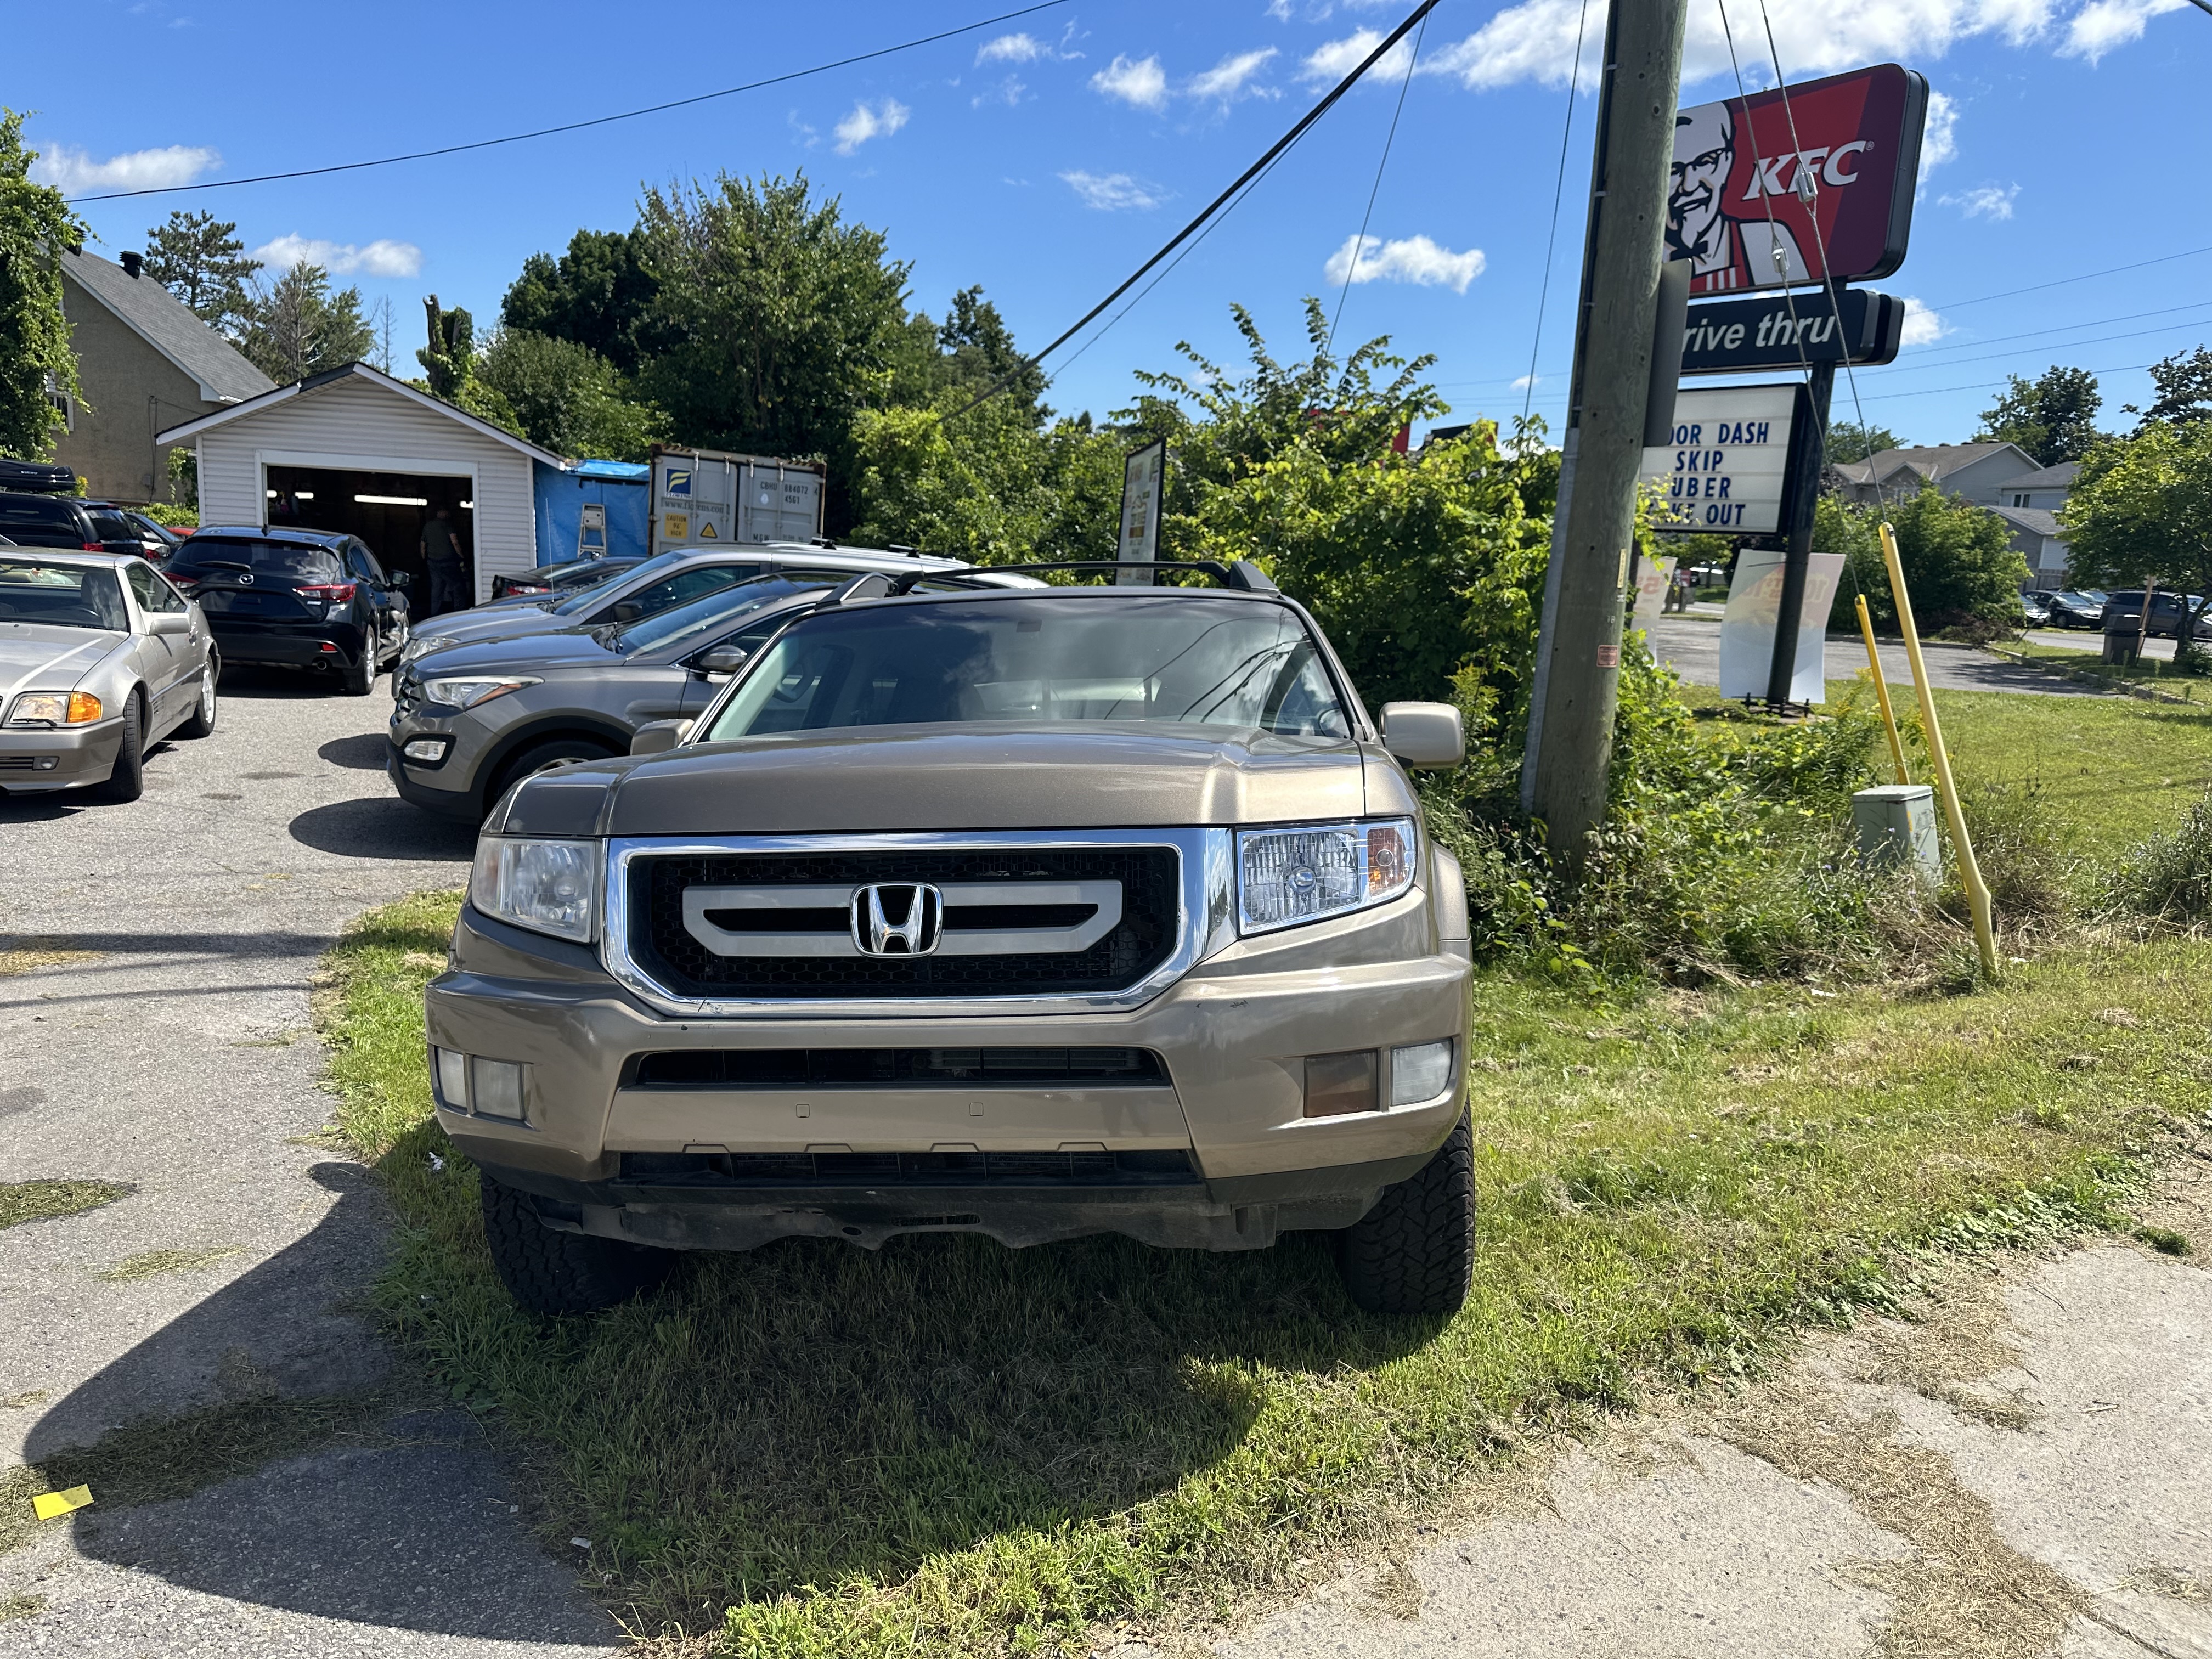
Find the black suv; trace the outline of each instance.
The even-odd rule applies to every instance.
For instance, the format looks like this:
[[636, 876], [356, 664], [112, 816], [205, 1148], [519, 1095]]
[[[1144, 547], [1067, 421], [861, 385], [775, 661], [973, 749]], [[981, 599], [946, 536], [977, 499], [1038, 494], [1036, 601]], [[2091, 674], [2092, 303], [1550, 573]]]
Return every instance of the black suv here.
[[179, 546], [163, 568], [171, 583], [200, 605], [227, 663], [302, 667], [337, 674], [347, 695], [367, 695], [379, 672], [398, 655], [408, 640], [407, 574], [386, 574], [365, 544], [343, 533], [289, 529], [210, 526], [198, 531]]
[[0, 491], [0, 532], [19, 546], [58, 548], [145, 557], [145, 537], [124, 508], [108, 503], [47, 493]]

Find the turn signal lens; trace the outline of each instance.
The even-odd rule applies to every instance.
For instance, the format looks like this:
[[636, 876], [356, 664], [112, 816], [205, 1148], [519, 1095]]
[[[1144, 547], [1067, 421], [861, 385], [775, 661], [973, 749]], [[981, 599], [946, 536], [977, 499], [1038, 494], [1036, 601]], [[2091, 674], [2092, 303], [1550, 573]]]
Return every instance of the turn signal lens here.
[[79, 724], [94, 722], [103, 717], [103, 704], [95, 695], [80, 691], [70, 693], [66, 723]]

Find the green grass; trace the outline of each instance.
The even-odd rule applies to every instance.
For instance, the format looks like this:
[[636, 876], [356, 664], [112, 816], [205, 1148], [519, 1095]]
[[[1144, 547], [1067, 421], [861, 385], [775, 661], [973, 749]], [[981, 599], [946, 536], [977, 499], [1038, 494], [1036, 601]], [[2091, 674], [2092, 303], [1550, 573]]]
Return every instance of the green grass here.
[[242, 1247], [225, 1246], [196, 1250], [162, 1249], [136, 1254], [94, 1274], [95, 1278], [106, 1283], [130, 1283], [174, 1272], [196, 1270], [242, 1254]]
[[325, 1018], [344, 1132], [379, 1164], [404, 1223], [380, 1306], [441, 1382], [501, 1419], [547, 1487], [549, 1537], [587, 1536], [611, 1599], [644, 1632], [720, 1630], [727, 1651], [771, 1656], [1077, 1651], [1095, 1620], [1207, 1614], [1296, 1577], [1298, 1557], [1406, 1524], [1511, 1441], [1513, 1424], [1630, 1404], [1648, 1380], [1745, 1372], [1780, 1330], [1887, 1300], [1901, 1252], [2128, 1224], [2116, 1207], [2172, 1126], [2203, 1111], [2206, 1062], [2163, 1034], [2192, 1027], [2212, 994], [2212, 949], [2183, 940], [2053, 954], [1975, 997], [1908, 1000], [1868, 990], [1826, 999], [1786, 986], [1606, 1006], [1498, 975], [1478, 982], [1472, 1097], [1483, 1209], [1474, 1300], [1449, 1322], [1370, 1319], [1349, 1305], [1322, 1239], [1298, 1237], [1254, 1255], [1159, 1253], [1109, 1238], [1018, 1253], [957, 1235], [904, 1239], [877, 1254], [816, 1240], [687, 1261], [660, 1294], [595, 1318], [543, 1323], [520, 1315], [497, 1287], [482, 1243], [472, 1171], [429, 1124], [419, 1001], [454, 910], [452, 895], [376, 911], [337, 949]]
[[33, 1221], [52, 1219], [96, 1208], [128, 1195], [132, 1188], [114, 1183], [86, 1180], [35, 1180], [17, 1183], [0, 1183], [0, 1230]]

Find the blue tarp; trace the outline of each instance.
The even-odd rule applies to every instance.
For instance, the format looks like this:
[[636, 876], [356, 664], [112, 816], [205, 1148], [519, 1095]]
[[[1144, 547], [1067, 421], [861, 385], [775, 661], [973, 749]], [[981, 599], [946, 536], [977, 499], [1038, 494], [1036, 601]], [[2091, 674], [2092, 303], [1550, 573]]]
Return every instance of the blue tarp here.
[[[586, 459], [563, 470], [533, 462], [537, 558], [541, 564], [567, 562], [578, 556], [582, 505], [593, 501], [605, 506], [605, 550], [609, 556], [643, 558], [647, 554], [651, 470], [647, 465]], [[589, 554], [598, 553], [596, 538], [585, 545]]]

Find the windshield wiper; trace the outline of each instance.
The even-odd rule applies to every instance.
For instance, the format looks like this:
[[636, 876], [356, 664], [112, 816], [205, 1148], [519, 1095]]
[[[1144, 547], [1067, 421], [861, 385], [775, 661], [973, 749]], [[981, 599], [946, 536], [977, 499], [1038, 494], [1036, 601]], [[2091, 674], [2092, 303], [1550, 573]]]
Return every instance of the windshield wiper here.
[[251, 573], [256, 568], [252, 564], [234, 562], [209, 560], [194, 562], [197, 568], [205, 569], [220, 569], [242, 571]]

